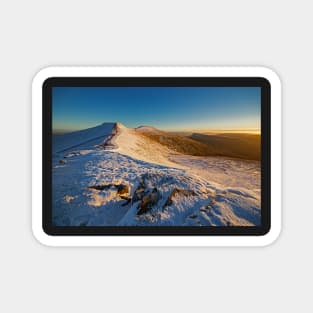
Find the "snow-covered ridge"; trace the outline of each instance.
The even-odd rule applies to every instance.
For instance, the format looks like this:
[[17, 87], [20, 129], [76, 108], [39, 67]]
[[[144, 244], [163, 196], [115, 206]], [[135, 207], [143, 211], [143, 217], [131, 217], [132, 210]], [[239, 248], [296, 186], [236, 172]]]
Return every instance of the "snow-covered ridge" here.
[[156, 164], [168, 166], [182, 167], [169, 159], [169, 155], [173, 154], [174, 152], [160, 144], [151, 140], [147, 137], [142, 135], [137, 129], [128, 128], [118, 122], [115, 129], [116, 133], [106, 142], [106, 146], [113, 147], [115, 148], [112, 151], [120, 153], [142, 161], [148, 162]]
[[95, 127], [89, 128], [84, 130], [76, 131], [62, 135], [56, 135], [53, 139], [53, 153], [59, 153], [68, 152], [77, 149], [79, 150], [84, 149], [103, 148], [106, 150], [110, 150], [134, 157], [144, 161], [166, 165], [173, 165], [173, 162], [168, 161], [168, 154], [172, 151], [170, 151], [161, 145], [150, 140], [146, 137], [142, 136], [141, 132], [149, 130], [154, 132], [159, 130], [152, 127], [146, 126], [135, 129], [128, 128], [118, 122], [114, 122], [110, 123], [104, 123]]
[[78, 131], [68, 133], [61, 135], [54, 136], [53, 141], [53, 152], [58, 153], [69, 150], [94, 147], [95, 145], [103, 143], [109, 135], [111, 135], [113, 130], [116, 126], [116, 123], [103, 123], [103, 124], [90, 128]]
[[[53, 222], [57, 225], [99, 225], [159, 225], [191, 225], [195, 226], [210, 225], [220, 226], [243, 225], [259, 225], [261, 216], [260, 203], [260, 162], [231, 159], [221, 157], [206, 157], [186, 155], [170, 149], [171, 145], [162, 145], [162, 141], [152, 140], [150, 132], [154, 134], [159, 133], [166, 135], [166, 133], [145, 125], [134, 130], [119, 123], [106, 123], [92, 128], [55, 137], [53, 143]], [[149, 132], [149, 137], [144, 133]]]

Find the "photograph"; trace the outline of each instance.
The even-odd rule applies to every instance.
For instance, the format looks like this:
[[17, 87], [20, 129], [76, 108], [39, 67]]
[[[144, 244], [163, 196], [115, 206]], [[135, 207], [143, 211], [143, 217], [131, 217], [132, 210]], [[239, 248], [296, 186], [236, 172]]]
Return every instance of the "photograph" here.
[[132, 87], [126, 87], [52, 87], [52, 225], [57, 226], [191, 226], [197, 227], [206, 226], [261, 226], [261, 87]]
[[184, 313], [209, 311], [215, 313], [313, 312], [312, 290], [313, 274], [312, 229], [313, 213], [311, 196], [313, 182], [312, 105], [313, 29], [313, 1], [182, 1], [177, 0], [143, 1], [76, 1], [2, 0], [0, 4], [1, 58], [0, 126], [1, 144], [1, 222], [0, 313]]

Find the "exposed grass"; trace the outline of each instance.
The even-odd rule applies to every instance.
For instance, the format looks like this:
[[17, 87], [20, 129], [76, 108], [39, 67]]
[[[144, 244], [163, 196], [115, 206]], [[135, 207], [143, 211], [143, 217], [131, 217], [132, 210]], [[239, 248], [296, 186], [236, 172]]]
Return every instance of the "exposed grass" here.
[[206, 156], [214, 152], [210, 147], [205, 144], [184, 136], [169, 134], [165, 132], [160, 133], [145, 132], [143, 135], [154, 141], [155, 141], [165, 146], [174, 151], [179, 153], [192, 155], [199, 156]]
[[245, 159], [256, 160], [261, 160], [261, 138], [260, 134], [235, 133], [217, 134], [213, 135], [193, 133], [190, 137], [191, 138], [208, 146], [209, 146], [221, 155]]
[[259, 134], [235, 133], [207, 134], [194, 133], [187, 136], [175, 133], [170, 133], [157, 130], [156, 131], [140, 132], [145, 136], [163, 145], [176, 152], [196, 156], [220, 156], [238, 158], [252, 160], [260, 160], [261, 154], [261, 139]]

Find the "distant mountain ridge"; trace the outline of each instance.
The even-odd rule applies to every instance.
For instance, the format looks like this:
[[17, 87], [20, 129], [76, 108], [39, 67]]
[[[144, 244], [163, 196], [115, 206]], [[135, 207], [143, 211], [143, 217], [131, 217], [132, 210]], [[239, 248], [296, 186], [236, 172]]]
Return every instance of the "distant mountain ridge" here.
[[55, 136], [53, 138], [53, 145], [54, 153], [60, 153], [75, 149], [89, 149], [96, 146], [118, 151], [126, 154], [128, 153], [139, 159], [157, 163], [174, 165], [168, 159], [169, 154], [183, 154], [195, 156], [219, 156], [255, 160], [260, 160], [260, 135], [242, 134], [217, 134], [213, 135], [196, 133], [189, 135], [184, 135], [163, 131], [152, 126], [144, 125], [134, 128], [129, 128], [118, 122], [113, 122], [109, 123], [103, 123], [100, 125], [86, 129]]
[[196, 156], [220, 156], [244, 159], [253, 160], [260, 160], [261, 154], [261, 148], [260, 135], [256, 134], [236, 133], [224, 133], [212, 135], [208, 134], [194, 133], [190, 135], [184, 135], [162, 131], [149, 126], [143, 126], [135, 129], [140, 132], [145, 136], [154, 141], [159, 143], [176, 152]]
[[194, 133], [188, 137], [210, 147], [218, 155], [231, 157], [236, 158], [252, 160], [261, 160], [261, 138], [260, 134], [234, 133], [224, 133], [212, 135], [206, 134]]

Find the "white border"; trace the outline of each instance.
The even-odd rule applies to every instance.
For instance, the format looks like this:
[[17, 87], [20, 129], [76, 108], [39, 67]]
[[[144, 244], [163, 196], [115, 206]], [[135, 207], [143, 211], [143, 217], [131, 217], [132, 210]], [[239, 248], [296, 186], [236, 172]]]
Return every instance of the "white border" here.
[[[48, 67], [37, 73], [33, 80], [32, 89], [32, 226], [33, 234], [40, 243], [50, 246], [264, 246], [273, 242], [278, 238], [281, 228], [281, 85], [278, 76], [270, 69], [262, 67]], [[264, 77], [271, 83], [271, 118], [272, 122], [271, 137], [271, 225], [271, 229], [265, 236], [49, 236], [42, 230], [42, 84], [48, 77], [75, 77], [124, 77], [144, 76], [149, 77], [167, 76], [178, 77], [182, 76], [189, 77], [211, 77]]]

